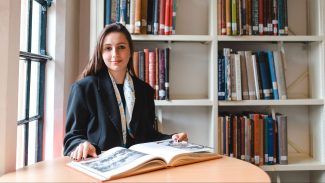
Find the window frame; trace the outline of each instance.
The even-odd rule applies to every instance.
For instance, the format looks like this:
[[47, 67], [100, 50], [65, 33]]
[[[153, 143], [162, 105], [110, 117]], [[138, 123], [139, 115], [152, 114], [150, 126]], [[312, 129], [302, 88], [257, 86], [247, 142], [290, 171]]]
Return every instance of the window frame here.
[[[27, 51], [20, 51], [19, 58], [20, 56], [20, 61], [25, 61], [26, 66], [25, 87], [25, 101], [24, 105], [25, 109], [25, 113], [23, 119], [17, 121], [17, 127], [23, 124], [24, 128], [24, 142], [24, 151], [23, 149], [24, 157], [24, 166], [28, 165], [28, 156], [29, 152], [28, 148], [29, 140], [29, 123], [35, 121], [36, 121], [37, 125], [36, 136], [37, 139], [35, 151], [36, 151], [36, 162], [43, 161], [43, 136], [44, 114], [44, 103], [45, 81], [45, 73], [46, 65], [47, 61], [52, 60], [51, 56], [47, 55], [46, 48], [46, 41], [47, 16], [48, 8], [52, 5], [52, 0], [28, 0], [27, 21]], [[39, 74], [37, 80], [38, 86], [37, 91], [38, 89], [37, 103], [37, 114], [33, 116], [30, 116], [30, 109], [29, 111], [30, 100], [31, 68], [32, 62], [39, 62]], [[37, 54], [31, 52], [32, 44], [32, 37], [33, 7], [33, 3], [37, 3], [41, 6], [40, 10], [39, 31], [39, 53]]]

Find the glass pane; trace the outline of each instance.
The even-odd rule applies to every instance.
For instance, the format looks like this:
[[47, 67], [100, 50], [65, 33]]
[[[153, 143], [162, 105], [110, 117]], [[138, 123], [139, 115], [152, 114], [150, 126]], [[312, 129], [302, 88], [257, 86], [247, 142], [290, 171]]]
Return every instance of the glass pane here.
[[29, 123], [29, 129], [28, 146], [28, 165], [30, 165], [36, 163], [36, 152], [37, 136], [37, 126], [38, 122], [37, 121], [33, 121]]
[[25, 119], [26, 113], [25, 114], [26, 92], [26, 61], [20, 60], [19, 63], [19, 76], [18, 101], [18, 120], [22, 120]]
[[20, 51], [27, 51], [27, 42], [28, 18], [28, 0], [21, 0], [21, 13], [20, 34]]
[[32, 47], [31, 52], [39, 54], [41, 52], [39, 52], [40, 28], [40, 17], [41, 5], [35, 1], [33, 1], [33, 5], [32, 22]]
[[24, 165], [24, 139], [25, 127], [24, 125], [21, 125], [17, 126], [17, 148], [16, 152], [17, 150], [16, 159], [16, 169], [22, 168]]
[[31, 117], [37, 115], [38, 115], [38, 110], [39, 92], [39, 73], [40, 63], [38, 62], [31, 62], [31, 71], [30, 88], [30, 98], [29, 113], [29, 117]]

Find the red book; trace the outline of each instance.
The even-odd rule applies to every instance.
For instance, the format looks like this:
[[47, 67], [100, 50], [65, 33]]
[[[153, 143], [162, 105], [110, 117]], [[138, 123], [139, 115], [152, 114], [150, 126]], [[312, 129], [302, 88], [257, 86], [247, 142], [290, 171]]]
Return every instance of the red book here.
[[154, 89], [155, 89], [156, 81], [156, 63], [155, 52], [149, 52], [149, 85]]
[[164, 35], [165, 29], [165, 5], [166, 1], [164, 0], [159, 0], [159, 4], [160, 2], [159, 7], [159, 33], [160, 35]]
[[170, 18], [171, 14], [170, 16], [170, 8], [171, 0], [165, 0], [165, 26], [164, 33], [165, 35], [169, 35], [169, 29], [171, 25]]
[[149, 49], [144, 49], [145, 57], [145, 82], [148, 83], [149, 83]]

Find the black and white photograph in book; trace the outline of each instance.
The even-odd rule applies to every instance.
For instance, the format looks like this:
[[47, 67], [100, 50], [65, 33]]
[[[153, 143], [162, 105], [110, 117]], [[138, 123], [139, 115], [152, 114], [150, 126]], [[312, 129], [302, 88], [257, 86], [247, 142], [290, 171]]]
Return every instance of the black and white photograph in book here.
[[137, 159], [146, 155], [146, 154], [128, 149], [122, 149], [117, 151], [113, 154], [108, 155], [107, 157], [102, 159], [98, 161], [94, 161], [81, 163], [81, 164], [93, 169], [95, 169], [101, 172], [106, 172], [125, 166], [125, 165], [130, 163]]
[[208, 151], [212, 151], [213, 149], [209, 147], [201, 145], [190, 143], [186, 141], [182, 141], [178, 142], [173, 140], [163, 140], [161, 141], [155, 142], [160, 145], [168, 146], [179, 149], [186, 150], [192, 152], [199, 152]]

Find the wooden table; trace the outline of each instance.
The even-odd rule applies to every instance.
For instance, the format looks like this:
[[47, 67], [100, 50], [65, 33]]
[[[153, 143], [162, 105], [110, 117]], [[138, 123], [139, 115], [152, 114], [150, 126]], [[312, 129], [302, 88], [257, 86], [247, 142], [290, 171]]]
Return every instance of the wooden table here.
[[[246, 162], [234, 158], [224, 157], [223, 158], [214, 160], [208, 161], [187, 165], [159, 170], [129, 177], [114, 180], [111, 182], [270, 182], [270, 178], [263, 170], [256, 166]], [[34, 164], [4, 175], [0, 177], [0, 182], [74, 182], [95, 182], [98, 181], [65, 165], [71, 160], [67, 157], [63, 157], [57, 159], [45, 161]]]

